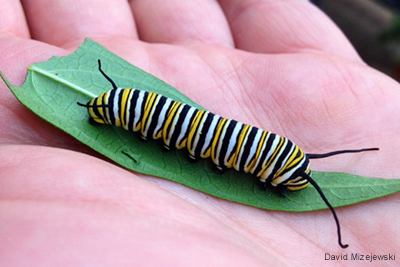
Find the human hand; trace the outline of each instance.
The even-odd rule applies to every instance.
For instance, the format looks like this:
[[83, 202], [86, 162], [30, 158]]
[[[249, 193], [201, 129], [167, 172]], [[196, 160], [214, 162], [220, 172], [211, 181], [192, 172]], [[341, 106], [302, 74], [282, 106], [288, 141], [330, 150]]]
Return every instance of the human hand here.
[[[13, 84], [22, 84], [28, 66], [33, 63], [68, 54], [89, 37], [125, 59], [176, 87], [201, 105], [218, 114], [252, 124], [288, 137], [307, 152], [316, 153], [349, 148], [380, 147], [379, 152], [337, 156], [312, 162], [312, 170], [340, 171], [375, 177], [396, 178], [400, 172], [399, 162], [400, 104], [399, 84], [364, 64], [337, 28], [319, 11], [306, 1], [180, 1], [84, 1], [10, 1], [3, 1], [0, 11], [0, 69]], [[325, 262], [325, 253], [336, 254], [345, 253], [380, 254], [395, 253], [400, 247], [396, 223], [400, 218], [398, 208], [399, 194], [337, 210], [342, 226], [343, 242], [351, 245], [345, 252], [338, 246], [335, 226], [329, 210], [297, 214], [262, 210], [221, 200], [166, 180], [131, 173], [104, 161], [75, 151], [97, 154], [42, 120], [22, 106], [2, 83], [1, 103], [2, 107], [0, 162], [2, 176], [0, 180], [1, 211], [0, 244], [0, 266], [27, 265], [43, 266], [56, 264], [109, 266], [124, 265], [202, 266], [226, 266], [311, 265]]]

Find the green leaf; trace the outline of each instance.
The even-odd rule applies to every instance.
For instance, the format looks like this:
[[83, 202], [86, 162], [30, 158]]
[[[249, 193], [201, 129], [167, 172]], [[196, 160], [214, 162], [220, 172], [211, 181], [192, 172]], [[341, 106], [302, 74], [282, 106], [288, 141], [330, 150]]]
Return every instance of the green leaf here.
[[[123, 166], [134, 171], [168, 179], [220, 198], [264, 209], [290, 211], [308, 211], [328, 208], [312, 186], [298, 192], [287, 192], [285, 199], [271, 189], [264, 190], [254, 177], [231, 170], [221, 175], [214, 173], [211, 160], [203, 160], [196, 163], [189, 163], [184, 150], [167, 152], [162, 151], [160, 142], [155, 141], [141, 142], [137, 134], [109, 126], [94, 126], [88, 123], [89, 116], [86, 109], [78, 106], [77, 102], [85, 103], [89, 100], [110, 89], [110, 85], [98, 71], [97, 60], [101, 58], [104, 71], [121, 87], [132, 87], [155, 92], [203, 109], [174, 88], [153, 76], [131, 65], [95, 42], [88, 39], [72, 54], [65, 57], [53, 57], [49, 61], [35, 64], [29, 67], [26, 81], [22, 87], [16, 87], [10, 84], [1, 73], [1, 76], [18, 100], [32, 111], [45, 120], [66, 132], [85, 144]], [[400, 191], [400, 180], [390, 179], [366, 178], [348, 174], [314, 172], [313, 176], [323, 190], [333, 206], [344, 206], [388, 195]]]

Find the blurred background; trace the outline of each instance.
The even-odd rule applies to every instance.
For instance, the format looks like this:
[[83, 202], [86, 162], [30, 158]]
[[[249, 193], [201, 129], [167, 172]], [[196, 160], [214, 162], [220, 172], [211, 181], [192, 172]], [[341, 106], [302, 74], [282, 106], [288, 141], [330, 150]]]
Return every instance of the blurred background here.
[[365, 62], [371, 66], [391, 76], [400, 81], [400, 0], [312, 0], [312, 2], [327, 14], [341, 29], [356, 49]]

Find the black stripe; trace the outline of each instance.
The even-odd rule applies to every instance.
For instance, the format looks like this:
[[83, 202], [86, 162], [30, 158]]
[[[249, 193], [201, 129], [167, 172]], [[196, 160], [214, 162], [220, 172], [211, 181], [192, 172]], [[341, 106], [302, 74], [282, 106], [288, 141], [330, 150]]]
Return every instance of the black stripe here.
[[[300, 184], [295, 185], [293, 184], [292, 184], [286, 186], [293, 187], [300, 187], [305, 186], [303, 185], [310, 182], [306, 179], [300, 181], [304, 181]], [[286, 180], [287, 181], [290, 179]]]
[[118, 98], [118, 118], [120, 119], [121, 127], [122, 125], [122, 119], [123, 121], [122, 116], [122, 97], [125, 90], [124, 88], [123, 90], [121, 90], [119, 95]]
[[[290, 151], [293, 146], [293, 144], [290, 140], [286, 139], [287, 141], [288, 141], [281, 154], [277, 159], [274, 168], [271, 173], [268, 177], [267, 180], [269, 180], [273, 178], [276, 173], [277, 172], [283, 167], [286, 162], [285, 158], [290, 156], [291, 155]], [[285, 140], [285, 139], [283, 139], [283, 143]], [[281, 149], [282, 151], [282, 148]]]
[[[300, 160], [300, 162], [289, 168], [285, 169], [282, 173], [282, 175], [288, 172], [297, 167], [298, 167], [298, 166], [301, 162]], [[301, 154], [301, 150], [299, 149], [294, 160], [297, 160], [295, 159], [300, 158]], [[307, 166], [308, 165], [306, 165], [305, 164], [304, 171]], [[307, 164], [309, 163], [305, 162], [303, 163], [307, 163]]]
[[[196, 115], [199, 110], [197, 109], [195, 109], [193, 113], [192, 112], [192, 116], [189, 118], [188, 127], [186, 128], [186, 132], [184, 134], [183, 138], [182, 138], [180, 143], [177, 145], [181, 145], [187, 138], [190, 132], [191, 125]], [[192, 108], [194, 107], [189, 107]], [[182, 128], [181, 131], [183, 130]]]
[[201, 157], [201, 152], [204, 145], [207, 134], [211, 125], [212, 120], [215, 115], [212, 113], [208, 113], [206, 118], [203, 124], [203, 126], [200, 133], [197, 128], [196, 131], [195, 135], [199, 135], [199, 139], [198, 141], [197, 146], [194, 151], [194, 156], [197, 160], [198, 159]]
[[264, 150], [260, 156], [260, 161], [259, 159], [258, 165], [253, 173], [257, 175], [262, 169], [263, 167], [263, 163], [265, 159], [266, 158], [268, 153], [272, 148], [273, 142], [275, 139], [277, 135], [273, 133], [270, 133], [269, 137], [264, 140], [265, 143], [266, 141], [266, 145], [264, 149]]
[[[261, 130], [261, 132], [260, 137], [256, 146], [256, 154], [255, 152], [253, 156], [250, 160], [249, 163], [253, 162], [255, 159], [256, 161], [256, 159], [258, 148], [260, 145], [260, 144], [262, 141], [263, 136], [264, 132], [265, 132], [267, 131], [264, 131], [258, 128], [254, 127], [255, 128]], [[266, 133], [266, 136], [267, 138], [267, 134], [269, 133]]]
[[[125, 102], [124, 119], [123, 117], [124, 124], [121, 126], [126, 125], [128, 128], [128, 122], [129, 124], [128, 117], [129, 111], [128, 107], [130, 95], [133, 93], [132, 89], [128, 88], [125, 88], [127, 89], [123, 89], [126, 90], [128, 92], [127, 95]], [[129, 128], [128, 129], [129, 131]]]
[[[212, 138], [210, 141], [210, 142], [208, 146], [205, 150], [206, 151], [208, 151], [211, 147], [213, 143], [215, 138], [216, 138], [216, 132], [219, 124], [222, 119], [222, 117], [219, 117], [218, 120], [215, 125], [217, 126], [213, 129]], [[213, 114], [213, 117], [218, 115]]]
[[134, 119], [139, 115], [135, 113], [135, 110], [140, 91], [139, 90], [131, 89], [133, 90], [133, 94], [131, 99], [130, 101], [129, 118], [128, 126], [128, 130], [133, 131], [134, 131]]
[[143, 91], [144, 93], [143, 101], [141, 107], [140, 117], [138, 121], [138, 125], [139, 123], [143, 123], [143, 120], [142, 122], [144, 115], [145, 107], [146, 101], [147, 103], [147, 99], [149, 95], [150, 94], [146, 91]]
[[105, 122], [103, 115], [102, 117], [99, 110], [99, 106], [97, 106], [97, 101], [99, 97], [97, 98], [95, 98], [93, 102], [93, 108], [92, 106], [93, 111], [96, 116], [97, 117], [103, 119]]
[[[101, 105], [96, 105], [96, 108], [98, 113], [98, 117], [102, 119], [105, 122], [109, 122], [106, 115], [107, 109], [107, 104], [108, 99], [105, 99], [106, 94], [102, 94], [100, 98], [100, 101]], [[103, 113], [103, 115], [101, 115], [100, 110], [101, 109]]]
[[108, 99], [109, 114], [110, 120], [110, 124], [115, 125], [114, 107], [114, 98], [116, 93], [116, 89], [112, 89], [110, 92]]
[[[250, 151], [254, 141], [258, 128], [251, 126], [250, 125], [251, 129], [250, 132], [246, 141], [245, 140], [244, 148], [241, 159], [240, 160], [237, 165], [239, 166], [239, 171], [244, 171], [245, 169], [245, 163], [246, 163], [249, 156]], [[255, 154], [253, 157], [254, 158]]]
[[[179, 102], [175, 102], [176, 104], [176, 108], [168, 113], [167, 112], [167, 116], [165, 120], [166, 122], [171, 116], [171, 121], [168, 126], [165, 130], [166, 131], [165, 133], [167, 137], [167, 141], [170, 135], [171, 130], [174, 130], [175, 124], [174, 126], [174, 121], [176, 116], [179, 116], [179, 113], [184, 104], [183, 104]], [[171, 142], [169, 142], [170, 144], [168, 147], [169, 150], [170, 148]], [[167, 147], [166, 143], [165, 146]]]
[[182, 111], [177, 115], [179, 116], [178, 119], [177, 123], [174, 126], [173, 131], [170, 142], [170, 146], [173, 146], [175, 149], [176, 147], [176, 142], [182, 130], [182, 127], [184, 119], [185, 119], [190, 108], [190, 106], [185, 104], [183, 104], [183, 106]]
[[[198, 145], [195, 147], [193, 147], [196, 140], [196, 138], [200, 139], [201, 133], [200, 131], [199, 133], [199, 129], [202, 125], [201, 121], [202, 122], [206, 114], [207, 113], [202, 113], [200, 116], [198, 112], [195, 113], [199, 115], [197, 126], [192, 125], [191, 124], [189, 129], [191, 133], [192, 132], [193, 132], [193, 136], [190, 142], [188, 139], [187, 145], [188, 151], [190, 146], [191, 150], [192, 148], [193, 153], [191, 153], [189, 152], [190, 159], [191, 158], [195, 160], [200, 159], [197, 157], [195, 157], [195, 153], [198, 148]], [[198, 142], [196, 143], [199, 144]]]
[[[160, 98], [155, 108], [155, 110], [151, 118], [149, 117], [150, 123], [147, 135], [148, 136], [152, 137], [155, 129], [158, 123], [158, 121], [160, 114], [161, 111], [164, 106], [167, 99], [167, 98], [161, 95], [160, 94]], [[150, 114], [148, 115], [150, 116]]]
[[[233, 134], [233, 132], [237, 123], [238, 122], [234, 120], [230, 120], [226, 130], [225, 133], [224, 139], [222, 141], [222, 145], [220, 150], [219, 152], [219, 156], [218, 161], [220, 166], [227, 167], [224, 161], [231, 138]], [[221, 140], [218, 140], [218, 143], [221, 142]], [[236, 141], [235, 147], [237, 146], [237, 142]], [[221, 134], [220, 139], [222, 135], [223, 134]]]
[[[167, 115], [171, 109], [173, 104], [176, 102], [172, 100], [166, 110], [164, 114], [165, 114], [164, 119], [164, 121], [162, 123], [161, 127], [160, 127], [158, 132], [155, 134], [158, 134], [163, 131], [164, 126], [168, 117]], [[166, 100], [168, 99], [167, 97]]]
[[154, 98], [151, 104], [151, 106], [147, 106], [146, 109], [146, 111], [149, 111], [146, 120], [144, 120], [142, 121], [143, 125], [142, 124], [142, 129], [146, 129], [146, 125], [147, 127], [149, 120], [151, 124], [152, 116], [151, 118], [151, 114], [153, 109], [156, 104], [158, 98], [161, 98], [161, 95], [157, 94], [155, 94]]
[[240, 137], [245, 126], [246, 125], [242, 123], [242, 125], [236, 137], [235, 144], [231, 152], [231, 153], [228, 158], [227, 161], [229, 161], [233, 158], [232, 157], [236, 155], [236, 151], [237, 149]]

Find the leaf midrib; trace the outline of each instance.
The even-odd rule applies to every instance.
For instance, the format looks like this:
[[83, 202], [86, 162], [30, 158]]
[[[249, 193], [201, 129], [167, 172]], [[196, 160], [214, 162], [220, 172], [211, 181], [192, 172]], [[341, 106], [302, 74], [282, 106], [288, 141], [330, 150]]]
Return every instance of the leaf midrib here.
[[35, 73], [39, 74], [50, 79], [60, 83], [70, 88], [75, 91], [84, 95], [90, 98], [94, 98], [98, 96], [94, 94], [77, 85], [66, 80], [50, 72], [37, 67], [35, 65], [31, 65], [28, 69]]

